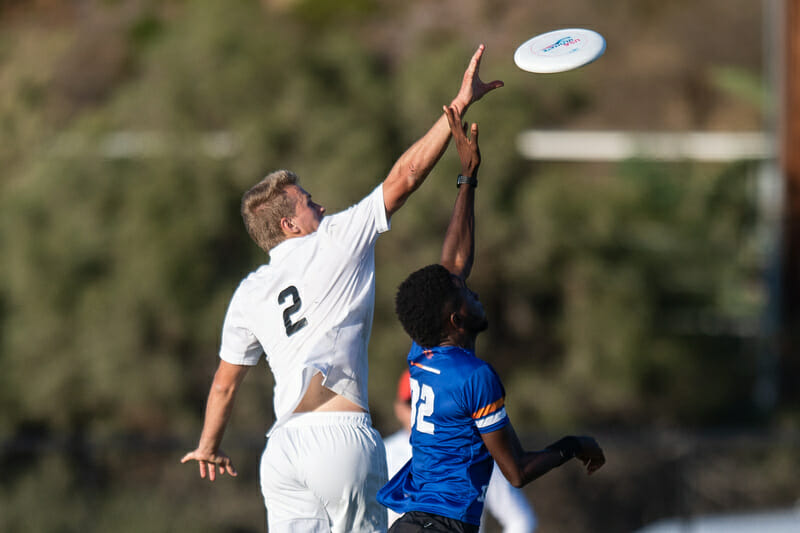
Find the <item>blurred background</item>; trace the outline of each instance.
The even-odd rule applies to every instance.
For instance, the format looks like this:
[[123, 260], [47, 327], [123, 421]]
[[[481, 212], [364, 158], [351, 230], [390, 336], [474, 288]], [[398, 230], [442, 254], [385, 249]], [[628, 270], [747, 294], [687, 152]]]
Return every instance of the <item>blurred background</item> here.
[[[506, 85], [471, 108], [467, 119], [480, 124], [483, 161], [477, 203], [477, 259], [470, 282], [485, 304], [492, 326], [479, 340], [478, 352], [496, 368], [507, 387], [507, 410], [526, 447], [539, 449], [564, 433], [593, 434], [607, 452], [607, 467], [590, 478], [571, 464], [525, 487], [543, 532], [629, 532], [669, 519], [688, 532], [698, 516], [789, 511], [800, 528], [800, 411], [798, 203], [788, 202], [800, 181], [791, 105], [800, 47], [788, 22], [799, 17], [796, 0], [564, 0], [557, 2], [442, 0], [113, 1], [1, 0], [0, 16], [0, 530], [11, 532], [257, 532], [266, 527], [256, 468], [272, 418], [272, 376], [263, 361], [246, 378], [223, 444], [240, 471], [239, 477], [201, 483], [195, 466], [178, 462], [197, 443], [227, 303], [240, 279], [267, 259], [246, 234], [238, 212], [241, 193], [271, 170], [289, 167], [330, 213], [349, 206], [375, 187], [404, 150], [427, 130], [456, 93], [469, 58], [479, 43], [487, 44], [480, 76]], [[392, 313], [395, 287], [411, 270], [436, 261], [453, 201], [458, 160], [452, 147], [377, 244], [377, 310], [370, 345], [370, 402], [374, 424], [385, 435], [397, 429], [391, 403], [409, 342]], [[563, 74], [537, 75], [518, 70], [512, 59], [516, 46], [540, 32], [574, 26], [594, 29], [607, 37], [606, 55], [591, 65]]]

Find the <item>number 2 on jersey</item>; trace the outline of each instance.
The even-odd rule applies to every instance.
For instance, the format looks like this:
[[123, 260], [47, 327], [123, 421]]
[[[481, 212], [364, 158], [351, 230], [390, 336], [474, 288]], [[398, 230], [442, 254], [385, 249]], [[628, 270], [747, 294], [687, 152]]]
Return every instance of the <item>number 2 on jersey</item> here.
[[307, 325], [307, 319], [303, 318], [296, 322], [292, 322], [291, 316], [300, 310], [302, 302], [296, 287], [292, 285], [281, 291], [278, 297], [278, 304], [283, 305], [287, 298], [291, 298], [291, 304], [283, 310], [283, 317], [287, 337], [292, 335]]
[[435, 428], [434, 424], [425, 418], [433, 414], [435, 392], [429, 385], [422, 384], [421, 388], [417, 380], [410, 378], [410, 386], [412, 394], [412, 405], [411, 419], [417, 430], [423, 433], [434, 434]]

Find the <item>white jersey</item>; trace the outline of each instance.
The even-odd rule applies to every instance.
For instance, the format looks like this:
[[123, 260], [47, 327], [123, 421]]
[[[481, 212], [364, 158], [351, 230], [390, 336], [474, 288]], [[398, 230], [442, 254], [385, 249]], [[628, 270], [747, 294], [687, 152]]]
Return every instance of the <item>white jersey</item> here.
[[[394, 476], [412, 456], [412, 448], [410, 444], [410, 433], [402, 429], [383, 439], [384, 440], [389, 478]], [[388, 524], [391, 526], [401, 515], [387, 507], [388, 517]]]
[[[501, 472], [499, 467], [495, 463], [488, 487], [485, 502], [484, 517], [487, 511], [501, 524], [503, 533], [531, 533], [536, 529], [537, 519], [533, 509], [522, 491], [512, 486]], [[483, 519], [481, 530], [483, 532]]]
[[220, 358], [231, 364], [255, 366], [264, 352], [275, 380], [274, 405], [276, 421], [272, 429], [281, 426], [300, 402], [313, 375], [320, 371], [324, 376], [323, 385], [368, 411], [367, 377], [368, 373], [367, 349], [374, 311], [375, 276], [374, 246], [378, 235], [389, 229], [381, 184], [363, 200], [344, 211], [323, 218], [317, 231], [303, 237], [287, 239], [270, 251], [271, 260], [243, 279], [232, 298], [223, 325]]
[[402, 468], [405, 463], [412, 457], [412, 448], [410, 444], [410, 436], [409, 432], [402, 429], [383, 439], [387, 458], [387, 465], [390, 478]]

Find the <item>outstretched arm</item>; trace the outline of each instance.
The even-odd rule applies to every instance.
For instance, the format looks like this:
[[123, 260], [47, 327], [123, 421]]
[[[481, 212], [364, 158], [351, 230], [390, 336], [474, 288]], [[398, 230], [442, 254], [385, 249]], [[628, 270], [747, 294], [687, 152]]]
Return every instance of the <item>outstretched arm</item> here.
[[208, 397], [204, 424], [198, 447], [184, 456], [180, 462], [185, 463], [192, 460], [198, 461], [200, 476], [214, 481], [216, 477], [216, 467], [221, 475], [226, 472], [233, 476], [237, 475], [234, 465], [230, 459], [219, 447], [233, 407], [237, 390], [249, 368], [248, 366], [234, 365], [220, 360]]
[[[442, 115], [428, 132], [401, 155], [390, 171], [383, 184], [384, 202], [388, 218], [395, 213], [405, 202], [410, 195], [422, 184], [446, 148], [450, 138], [450, 129], [446, 116]], [[490, 91], [503, 86], [503, 82], [498, 80], [486, 83], [480, 80], [479, 73], [480, 62], [485, 46], [480, 44], [464, 74], [460, 90], [450, 105], [458, 110], [459, 114], [463, 116], [471, 104], [477, 101]]]
[[450, 221], [445, 236], [440, 263], [452, 273], [457, 275], [466, 280], [470, 273], [474, 258], [474, 231], [475, 227], [474, 206], [474, 196], [477, 183], [477, 175], [481, 160], [478, 144], [478, 125], [473, 123], [470, 129], [471, 139], [466, 134], [466, 124], [462, 125], [460, 112], [453, 106], [445, 106], [444, 111], [455, 142], [461, 163], [461, 175], [474, 180], [474, 184], [466, 183], [460, 185]]
[[512, 485], [519, 488], [575, 457], [582, 461], [587, 469], [587, 473], [591, 474], [604, 465], [606, 459], [600, 447], [592, 437], [585, 436], [575, 437], [566, 437], [552, 444], [543, 450], [530, 452], [524, 451], [512, 426], [509, 424], [502, 429], [481, 435], [483, 440], [493, 458], [504, 475]]

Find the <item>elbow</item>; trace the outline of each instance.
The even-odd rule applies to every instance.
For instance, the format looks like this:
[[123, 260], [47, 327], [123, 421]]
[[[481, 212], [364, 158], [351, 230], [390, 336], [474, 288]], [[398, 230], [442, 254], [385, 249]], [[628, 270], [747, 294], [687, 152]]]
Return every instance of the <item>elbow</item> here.
[[424, 176], [419, 173], [414, 165], [410, 165], [403, 170], [405, 170], [404, 177], [404, 183], [406, 195], [409, 195], [418, 189], [424, 180]]
[[413, 157], [402, 157], [396, 164], [395, 168], [402, 181], [404, 187], [408, 194], [418, 189], [431, 170], [430, 166], [424, 164]]
[[515, 488], [519, 488], [523, 487], [526, 483], [522, 472], [517, 469], [513, 470], [509, 472], [502, 471], [503, 474], [509, 483]]
[[508, 480], [511, 485], [515, 488], [519, 489], [523, 487], [525, 485], [524, 481], [521, 476], [516, 476], [512, 479]]
[[233, 394], [235, 390], [235, 386], [233, 384], [227, 383], [213, 382], [211, 388], [212, 392], [216, 395], [223, 396], [229, 396]]
[[227, 403], [231, 403], [236, 394], [236, 388], [235, 386], [220, 384], [213, 384], [211, 388], [210, 396], [214, 398], [219, 402]]
[[212, 381], [211, 390], [211, 394], [217, 397], [228, 399], [234, 397], [238, 388], [238, 380], [220, 379], [216, 379]]
[[411, 194], [420, 186], [421, 182], [411, 168], [402, 167], [393, 169], [389, 176], [384, 182], [384, 204], [389, 217], [402, 207]]

